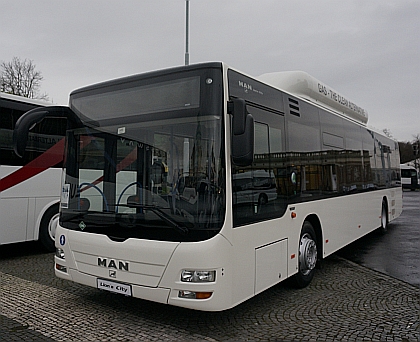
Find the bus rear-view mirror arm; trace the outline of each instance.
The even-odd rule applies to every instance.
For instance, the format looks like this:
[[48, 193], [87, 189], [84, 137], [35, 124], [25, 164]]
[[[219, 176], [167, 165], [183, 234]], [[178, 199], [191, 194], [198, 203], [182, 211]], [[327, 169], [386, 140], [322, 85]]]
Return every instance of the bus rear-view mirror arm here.
[[252, 164], [254, 155], [254, 120], [252, 115], [247, 112], [246, 103], [244, 99], [236, 98], [228, 102], [228, 113], [232, 115], [232, 141], [231, 148], [232, 160], [235, 165], [244, 167]]
[[34, 128], [36, 124], [40, 123], [45, 117], [61, 117], [67, 119], [67, 125], [71, 124], [72, 127], [78, 127], [82, 124], [74, 113], [69, 107], [61, 106], [52, 106], [50, 107], [42, 107], [33, 109], [27, 112], [18, 119], [13, 133], [13, 142], [14, 150], [17, 156], [22, 157], [26, 148], [28, 137], [29, 131]]

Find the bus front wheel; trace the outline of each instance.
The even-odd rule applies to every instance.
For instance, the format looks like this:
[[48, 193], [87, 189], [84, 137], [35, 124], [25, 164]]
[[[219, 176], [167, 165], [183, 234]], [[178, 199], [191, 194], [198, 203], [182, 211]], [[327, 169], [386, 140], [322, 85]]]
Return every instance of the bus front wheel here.
[[39, 240], [42, 245], [47, 251], [51, 252], [55, 252], [55, 234], [56, 230], [59, 220], [59, 209], [58, 204], [56, 204], [47, 209], [41, 220], [39, 235]]
[[313, 227], [311, 223], [307, 221], [305, 221], [302, 228], [299, 243], [298, 272], [293, 276], [293, 282], [296, 288], [303, 288], [309, 285], [312, 280], [314, 276], [318, 253], [316, 235]]

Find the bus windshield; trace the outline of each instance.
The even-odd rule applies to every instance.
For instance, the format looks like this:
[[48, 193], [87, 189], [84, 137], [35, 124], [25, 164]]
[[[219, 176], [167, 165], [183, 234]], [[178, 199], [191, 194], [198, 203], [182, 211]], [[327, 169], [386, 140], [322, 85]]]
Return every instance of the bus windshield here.
[[[222, 227], [225, 211], [224, 154], [222, 114], [209, 113], [198, 105], [198, 100], [194, 102], [195, 111], [189, 107], [181, 111], [178, 103], [174, 109], [168, 105], [160, 112], [148, 105], [137, 110], [140, 103], [119, 101], [122, 105], [118, 107], [118, 94], [127, 93], [119, 91], [110, 95], [115, 100], [113, 110], [103, 104], [104, 97], [96, 96], [96, 104], [93, 97], [86, 97], [88, 103], [83, 103], [83, 97], [78, 98], [74, 111], [82, 117], [96, 117], [96, 126], [77, 128], [67, 132], [67, 146], [65, 166], [66, 177], [63, 186], [60, 223], [64, 228], [105, 235], [116, 241], [123, 241], [129, 238], [136, 238], [169, 241], [200, 241], [214, 236]], [[148, 87], [148, 96], [153, 97], [153, 87]], [[159, 96], [164, 96], [163, 91], [159, 86]], [[142, 113], [153, 112], [152, 116]], [[89, 108], [85, 113], [82, 108]]]

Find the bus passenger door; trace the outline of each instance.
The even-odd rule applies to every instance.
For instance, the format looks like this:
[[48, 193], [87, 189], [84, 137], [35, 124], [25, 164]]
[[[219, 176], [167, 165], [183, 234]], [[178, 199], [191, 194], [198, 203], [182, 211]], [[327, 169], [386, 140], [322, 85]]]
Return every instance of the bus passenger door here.
[[284, 216], [287, 205], [286, 189], [284, 187], [284, 176], [286, 164], [284, 120], [282, 113], [247, 104], [247, 109], [254, 119], [254, 154], [253, 163], [248, 166], [232, 165], [232, 181], [233, 242], [235, 246], [236, 263], [241, 266], [237, 269], [239, 273], [235, 278], [241, 280], [241, 296], [251, 296], [277, 283], [287, 277], [287, 230], [283, 229], [278, 219]]

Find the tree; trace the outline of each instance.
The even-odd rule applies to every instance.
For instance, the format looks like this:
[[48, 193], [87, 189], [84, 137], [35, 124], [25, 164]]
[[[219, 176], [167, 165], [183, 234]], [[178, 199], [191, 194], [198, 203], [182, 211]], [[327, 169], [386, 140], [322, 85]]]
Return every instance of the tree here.
[[399, 142], [400, 157], [400, 161], [403, 165], [404, 164], [413, 160], [415, 157], [413, 154], [412, 142]]
[[414, 139], [412, 142], [399, 142], [400, 156], [401, 163], [404, 164], [408, 162], [415, 161], [420, 157], [419, 153], [420, 139], [420, 134], [418, 134], [414, 136], [413, 135]]
[[3, 92], [15, 95], [19, 95], [24, 97], [48, 100], [48, 94], [40, 94], [40, 85], [43, 78], [41, 72], [36, 70], [36, 67], [32, 60], [23, 60], [14, 56], [11, 62], [6, 62], [2, 61], [0, 65], [0, 90]]

